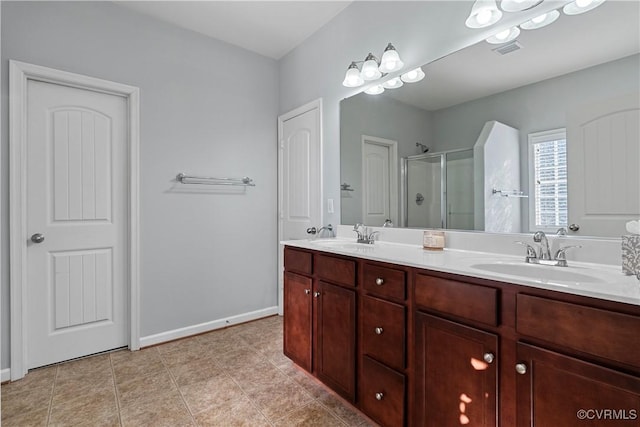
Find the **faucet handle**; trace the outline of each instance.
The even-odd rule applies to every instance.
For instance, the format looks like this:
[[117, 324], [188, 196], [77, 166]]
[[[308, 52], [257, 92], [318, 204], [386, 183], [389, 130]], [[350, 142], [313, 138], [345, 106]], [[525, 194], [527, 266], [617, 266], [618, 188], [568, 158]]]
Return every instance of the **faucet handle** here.
[[582, 246], [580, 245], [570, 245], [558, 249], [555, 255], [555, 260], [566, 261], [566, 250], [574, 248], [582, 248]]
[[526, 247], [527, 253], [527, 258], [538, 258], [536, 250], [533, 246], [526, 242], [522, 241], [516, 241], [513, 243], [522, 245]]

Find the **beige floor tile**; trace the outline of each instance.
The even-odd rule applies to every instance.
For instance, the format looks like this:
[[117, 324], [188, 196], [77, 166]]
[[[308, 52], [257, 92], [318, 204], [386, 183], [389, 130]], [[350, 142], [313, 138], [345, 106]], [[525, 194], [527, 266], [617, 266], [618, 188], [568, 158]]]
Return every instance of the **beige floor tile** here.
[[240, 346], [234, 350], [217, 356], [215, 359], [217, 364], [223, 369], [227, 370], [246, 369], [247, 367], [259, 362], [259, 361], [264, 360], [264, 356], [258, 353], [250, 347]]
[[81, 376], [69, 377], [56, 380], [53, 396], [53, 405], [63, 401], [71, 400], [81, 394], [95, 394], [104, 391], [114, 391], [114, 384], [113, 375], [103, 376], [100, 373], [101, 377], [90, 377], [92, 376], [85, 377]]
[[155, 399], [145, 401], [131, 407], [123, 408], [121, 412], [121, 418], [123, 426], [139, 427], [144, 426], [157, 427], [161, 427], [165, 426], [170, 427], [193, 426], [196, 424], [185, 405], [178, 391], [157, 395]]
[[281, 371], [269, 362], [265, 360], [260, 360], [249, 366], [250, 368], [245, 367], [231, 370], [227, 370], [228, 375], [234, 379], [240, 386], [244, 388], [256, 383], [261, 383], [278, 381], [282, 381], [286, 379], [286, 375]]
[[52, 366], [50, 367], [42, 368], [31, 370], [21, 379], [1, 386], [1, 394], [6, 395], [14, 393], [18, 393], [35, 388], [45, 387], [49, 387], [53, 386], [57, 370], [57, 366]]
[[195, 416], [196, 422], [201, 426], [247, 427], [269, 427], [271, 424], [246, 397], [244, 397], [231, 402], [223, 407], [211, 408], [200, 413]]
[[157, 375], [167, 370], [158, 352], [157, 348], [152, 348], [133, 352], [127, 351], [112, 353], [112, 363], [116, 384], [144, 378], [151, 375]]
[[325, 386], [321, 384], [318, 380], [314, 378], [309, 374], [303, 371], [299, 368], [296, 368], [289, 377], [305, 390], [309, 394], [313, 397], [317, 398], [323, 395], [326, 391]]
[[250, 399], [257, 404], [262, 413], [271, 420], [279, 419], [287, 413], [310, 403], [314, 399], [304, 389], [292, 380], [287, 379], [282, 382], [275, 382], [268, 384], [262, 384], [254, 388], [250, 388], [245, 391]]
[[327, 408], [335, 415], [349, 426], [358, 426], [367, 422], [367, 419], [358, 411], [338, 397], [334, 394], [323, 389], [317, 399], [317, 401]]
[[198, 344], [198, 346], [192, 345], [190, 347], [183, 349], [175, 349], [169, 352], [161, 353], [161, 357], [165, 365], [170, 368], [176, 366], [202, 360], [213, 360], [212, 355], [211, 356], [202, 344]]
[[274, 422], [274, 425], [279, 427], [302, 426], [334, 427], [342, 427], [346, 424], [343, 423], [320, 404], [316, 402], [309, 403], [310, 404], [297, 408], [282, 418]]
[[3, 427], [43, 427], [47, 425], [47, 423], [49, 412], [48, 408], [46, 409], [39, 410], [28, 412], [24, 412], [9, 418], [5, 419], [3, 418], [1, 423]]
[[54, 426], [118, 426], [120, 424], [115, 394], [113, 390], [90, 394], [80, 394], [77, 398], [52, 405], [50, 417], [49, 425]]
[[6, 419], [28, 412], [38, 411], [48, 409], [50, 404], [53, 391], [53, 386], [44, 386], [18, 392], [14, 392], [9, 394], [2, 392], [1, 401], [1, 415], [2, 423]]
[[101, 378], [111, 376], [112, 372], [110, 358], [109, 354], [102, 354], [85, 358], [63, 363], [58, 366], [57, 380], [82, 377], [91, 378]]
[[205, 359], [174, 366], [169, 369], [179, 387], [199, 382], [206, 381], [212, 378], [225, 374], [223, 370], [217, 366], [217, 364], [210, 359]]
[[183, 397], [190, 411], [194, 415], [206, 410], [220, 408], [238, 399], [242, 399], [245, 395], [238, 385], [229, 376], [221, 376], [209, 380], [188, 385], [180, 388]]
[[122, 407], [130, 407], [140, 403], [142, 401], [149, 400], [153, 400], [155, 395], [175, 391], [177, 392], [177, 388], [167, 370], [155, 374], [125, 382], [117, 384], [118, 398]]

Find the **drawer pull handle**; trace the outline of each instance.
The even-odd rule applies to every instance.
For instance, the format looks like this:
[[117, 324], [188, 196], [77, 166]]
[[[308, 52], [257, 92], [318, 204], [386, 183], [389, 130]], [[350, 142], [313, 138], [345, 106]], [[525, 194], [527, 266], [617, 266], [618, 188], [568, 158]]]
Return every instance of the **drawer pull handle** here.
[[317, 291], [313, 293], [313, 295], [316, 299], [317, 298], [320, 296], [320, 292]]
[[381, 327], [376, 327], [375, 330], [374, 330], [377, 335], [381, 335], [383, 332], [383, 328]]
[[375, 393], [375, 398], [379, 401], [381, 401], [383, 399], [384, 395], [382, 392], [379, 392]]
[[384, 279], [379, 277], [375, 280], [376, 285], [380, 285], [379, 286], [384, 284]]
[[311, 290], [310, 289], [306, 289], [304, 290], [305, 294], [309, 295], [311, 292]]
[[527, 368], [526, 364], [522, 363], [519, 363], [515, 365], [516, 372], [521, 375], [522, 375], [526, 374], [527, 370]]
[[495, 356], [493, 353], [489, 352], [488, 352], [483, 355], [483, 357], [484, 361], [489, 364], [493, 363], [494, 359], [495, 361]]

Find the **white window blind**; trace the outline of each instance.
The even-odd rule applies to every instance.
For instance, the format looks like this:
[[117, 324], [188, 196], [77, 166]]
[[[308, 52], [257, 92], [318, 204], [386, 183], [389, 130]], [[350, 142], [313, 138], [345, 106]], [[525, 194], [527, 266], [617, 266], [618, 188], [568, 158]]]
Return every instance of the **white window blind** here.
[[532, 226], [536, 229], [550, 229], [567, 226], [567, 166], [566, 143], [566, 133], [563, 129], [554, 131], [542, 132], [529, 136], [533, 185], [533, 197], [531, 201], [533, 210]]

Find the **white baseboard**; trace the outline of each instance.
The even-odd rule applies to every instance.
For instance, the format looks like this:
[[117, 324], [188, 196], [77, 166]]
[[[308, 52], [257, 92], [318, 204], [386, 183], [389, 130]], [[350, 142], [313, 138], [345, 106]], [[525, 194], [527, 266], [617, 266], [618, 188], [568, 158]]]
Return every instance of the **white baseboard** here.
[[10, 368], [8, 368], [0, 370], [0, 382], [4, 383], [5, 382], [9, 381], [11, 377], [10, 372]]
[[142, 348], [206, 332], [266, 317], [273, 315], [278, 314], [278, 306], [274, 306], [267, 308], [208, 322], [168, 331], [140, 338], [140, 347]]

